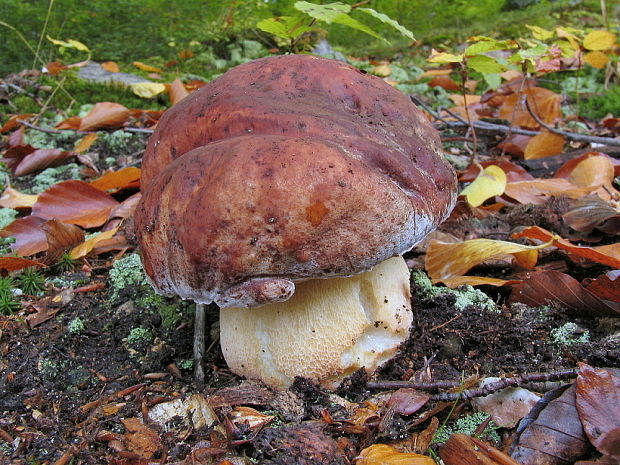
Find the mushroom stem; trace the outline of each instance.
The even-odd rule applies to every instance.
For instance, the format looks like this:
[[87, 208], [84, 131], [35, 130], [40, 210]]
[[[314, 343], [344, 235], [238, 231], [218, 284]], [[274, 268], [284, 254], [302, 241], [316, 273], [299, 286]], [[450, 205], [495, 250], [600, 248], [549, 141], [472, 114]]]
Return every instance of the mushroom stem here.
[[205, 304], [196, 303], [195, 308], [194, 335], [194, 345], [193, 349], [194, 357], [194, 377], [195, 383], [199, 389], [203, 389], [205, 380], [204, 360], [206, 349], [205, 335], [206, 327], [206, 315]]
[[289, 300], [251, 308], [221, 308], [220, 314], [221, 345], [226, 362], [233, 372], [249, 378], [259, 379], [272, 387], [287, 388], [298, 375], [321, 382], [325, 387], [334, 388], [347, 376], [362, 367], [372, 371], [392, 357], [400, 345], [407, 338], [412, 320], [410, 297], [409, 271], [402, 257], [394, 257], [375, 266], [371, 271], [345, 278], [315, 279], [296, 283], [295, 293]]

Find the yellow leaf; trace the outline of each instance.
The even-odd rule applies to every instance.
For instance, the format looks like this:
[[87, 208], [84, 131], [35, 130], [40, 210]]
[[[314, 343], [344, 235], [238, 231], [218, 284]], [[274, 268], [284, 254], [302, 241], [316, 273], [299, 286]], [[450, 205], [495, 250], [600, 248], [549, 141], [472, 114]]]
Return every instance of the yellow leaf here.
[[585, 54], [584, 57], [584, 61], [593, 67], [599, 69], [601, 69], [605, 67], [609, 61], [608, 56], [604, 53], [600, 51], [593, 51]]
[[96, 247], [98, 243], [112, 238], [119, 228], [117, 227], [110, 230], [98, 233], [94, 235], [87, 240], [73, 248], [70, 252], [70, 258], [77, 259], [85, 256], [89, 253]]
[[117, 63], [113, 61], [107, 61], [102, 63], [101, 62], [101, 66], [105, 71], [116, 73], [120, 71], [119, 67]]
[[414, 453], [404, 453], [399, 451], [393, 447], [383, 444], [376, 444], [361, 450], [355, 465], [438, 465], [431, 457]]
[[133, 61], [133, 65], [143, 71], [159, 73], [163, 72], [161, 69], [138, 61]]
[[2, 194], [0, 198], [0, 206], [6, 208], [30, 208], [36, 203], [38, 199], [38, 195], [31, 195], [22, 193], [16, 190], [11, 187], [7, 187]]
[[608, 50], [613, 48], [616, 42], [616, 35], [608, 31], [604, 30], [596, 30], [589, 33], [584, 39], [583, 44], [584, 48], [591, 51], [595, 51]]
[[137, 83], [131, 84], [131, 88], [134, 93], [139, 96], [143, 98], [151, 98], [167, 90], [163, 83], [145, 82], [141, 83]]
[[439, 63], [446, 64], [444, 63], [463, 62], [463, 54], [456, 55], [444, 52], [438, 52], [433, 49], [431, 55], [427, 60], [428, 61], [434, 63]]
[[560, 154], [563, 149], [565, 140], [563, 136], [547, 131], [543, 131], [530, 139], [524, 151], [524, 159], [537, 159]]
[[89, 48], [82, 43], [76, 40], [70, 39], [66, 41], [58, 40], [54, 39], [47, 35], [48, 40], [56, 45], [67, 48], [71, 48], [76, 49], [82, 51], [89, 52]]
[[89, 149], [92, 145], [97, 139], [97, 133], [92, 132], [88, 134], [82, 138], [75, 144], [74, 151], [78, 153], [81, 153]]
[[477, 178], [462, 191], [460, 195], [465, 196], [469, 204], [474, 207], [478, 207], [488, 199], [503, 193], [506, 187], [507, 177], [504, 171], [498, 165], [489, 165], [479, 174]]
[[538, 26], [526, 25], [527, 28], [531, 31], [534, 38], [538, 40], [544, 41], [548, 40], [552, 38], [554, 34], [554, 32], [542, 28]]
[[573, 33], [578, 31], [572, 28], [568, 28], [556, 27], [555, 31], [558, 37], [565, 39], [570, 43], [571, 47], [575, 50], [579, 49], [579, 38]]
[[389, 76], [392, 72], [391, 67], [387, 64], [380, 64], [382, 65], [377, 65], [373, 67], [372, 73], [376, 75], [381, 77], [385, 77]]
[[490, 285], [500, 287], [508, 283], [520, 282], [516, 281], [505, 280], [497, 278], [484, 277], [476, 276], [453, 276], [453, 277], [442, 279], [442, 283], [451, 288], [456, 288], [465, 285], [475, 286], [480, 285]]
[[430, 241], [425, 259], [425, 266], [430, 278], [435, 282], [456, 276], [461, 276], [473, 267], [493, 258], [499, 258], [506, 255], [511, 255], [528, 251], [535, 251], [550, 246], [551, 242], [537, 246], [528, 246], [510, 242], [487, 239], [474, 239], [455, 243], [448, 243], [436, 240]]

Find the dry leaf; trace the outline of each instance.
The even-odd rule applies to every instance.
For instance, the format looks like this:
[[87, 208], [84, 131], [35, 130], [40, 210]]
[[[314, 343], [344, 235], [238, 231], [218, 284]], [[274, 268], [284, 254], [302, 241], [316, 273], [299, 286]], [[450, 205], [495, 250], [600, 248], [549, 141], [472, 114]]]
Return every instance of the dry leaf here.
[[474, 207], [478, 207], [487, 200], [495, 196], [502, 195], [506, 186], [507, 178], [506, 174], [498, 165], [489, 165], [479, 174], [477, 178], [462, 191], [460, 195], [465, 196], [469, 204]]
[[431, 457], [414, 453], [403, 453], [390, 446], [383, 444], [376, 444], [362, 450], [357, 458], [356, 465], [438, 465]]
[[562, 116], [560, 106], [561, 100], [561, 96], [547, 89], [537, 87], [525, 88], [521, 93], [515, 93], [506, 97], [500, 108], [499, 114], [500, 118], [510, 121], [512, 125], [533, 129], [539, 128], [539, 125], [529, 113], [525, 105], [525, 98], [527, 98], [531, 108], [539, 116], [541, 120], [548, 124], [552, 124]]
[[31, 208], [35, 204], [38, 199], [38, 195], [25, 194], [18, 191], [9, 186], [5, 189], [3, 193], [0, 197], [0, 206], [6, 208], [11, 208], [15, 209], [24, 208]]
[[596, 229], [609, 234], [620, 234], [620, 209], [616, 208], [609, 203], [603, 200], [597, 195], [590, 195], [574, 201], [569, 211], [562, 215], [563, 220], [573, 229], [580, 232], [589, 233]]
[[160, 439], [157, 433], [152, 429], [144, 424], [137, 418], [129, 418], [121, 420], [128, 432], [125, 434], [126, 444], [128, 449], [143, 458], [150, 459], [163, 447]]
[[166, 91], [166, 87], [163, 83], [147, 82], [141, 82], [137, 83], [134, 83], [130, 86], [133, 93], [143, 98], [152, 98]]
[[170, 100], [172, 105], [174, 105], [186, 97], [189, 93], [179, 78], [176, 78], [170, 86], [169, 91]]
[[595, 248], [576, 246], [565, 240], [538, 226], [534, 226], [527, 228], [520, 232], [512, 235], [515, 238], [525, 238], [536, 239], [544, 242], [553, 241], [554, 246], [567, 251], [574, 255], [606, 265], [616, 269], [620, 269], [620, 243]]
[[528, 160], [543, 158], [556, 155], [562, 153], [565, 142], [564, 137], [546, 130], [544, 130], [537, 135], [531, 138], [525, 148], [524, 154], [524, 158]]
[[84, 231], [78, 227], [71, 224], [65, 224], [55, 219], [50, 219], [40, 226], [45, 233], [48, 246], [44, 262], [48, 265], [56, 263], [61, 256], [70, 248], [84, 240]]
[[533, 409], [538, 415], [519, 426], [518, 436], [512, 445], [510, 455], [514, 459], [523, 464], [552, 465], [564, 465], [568, 463], [572, 463], [578, 458], [584, 455], [591, 447], [584, 434], [575, 405], [575, 386], [573, 384], [558, 397], [548, 401], [551, 394], [546, 395], [541, 402], [546, 401], [547, 405], [541, 410]]
[[99, 227], [106, 222], [112, 209], [120, 204], [108, 194], [82, 181], [70, 180], [55, 184], [40, 195], [32, 210], [34, 215], [47, 219], [57, 219], [68, 224], [75, 224], [87, 228]]
[[74, 151], [78, 153], [81, 153], [89, 149], [96, 140], [97, 140], [98, 136], [96, 133], [89, 133], [82, 138], [75, 144]]
[[430, 395], [427, 393], [413, 389], [407, 388], [402, 388], [395, 391], [390, 397], [386, 405], [393, 408], [395, 413], [403, 415], [411, 415], [417, 411], [427, 403], [430, 399]]
[[170, 401], [157, 404], [148, 413], [149, 420], [154, 422], [165, 428], [167, 424], [173, 421], [175, 417], [181, 417], [186, 424], [198, 430], [215, 425], [218, 421], [217, 416], [213, 410], [208, 404], [206, 398], [201, 394], [194, 394], [185, 399], [177, 399]]
[[570, 173], [568, 177], [569, 182], [577, 186], [586, 188], [597, 189], [598, 196], [606, 200], [612, 199], [617, 192], [613, 184], [615, 173], [614, 165], [609, 157], [598, 155], [593, 155], [579, 162]]
[[76, 246], [71, 250], [69, 254], [71, 259], [78, 259], [83, 257], [87, 255], [96, 247], [104, 241], [111, 239], [115, 235], [119, 228], [117, 227], [110, 230], [98, 233], [92, 236], [87, 240], [80, 244]]
[[589, 292], [602, 299], [616, 303], [620, 303], [620, 273], [617, 269], [609, 272], [594, 279], [588, 279], [584, 280], [583, 284]]
[[72, 116], [62, 121], [54, 127], [57, 129], [75, 130], [79, 130], [81, 124], [82, 118], [78, 116]]
[[13, 257], [5, 256], [0, 258], [0, 269], [8, 271], [16, 271], [35, 266], [46, 266], [42, 263], [34, 260], [27, 259], [22, 257]]
[[518, 285], [514, 287], [510, 300], [514, 302], [521, 302], [533, 307], [537, 307], [550, 304], [560, 305], [572, 315], [583, 317], [612, 317], [620, 315], [620, 306], [602, 300], [580, 284], [577, 280], [566, 274], [556, 271], [545, 271], [531, 274]]
[[521, 465], [507, 455], [481, 440], [462, 434], [453, 434], [438, 452], [445, 465]]
[[[506, 175], [507, 182], [514, 182], [534, 179], [524, 168], [509, 161], [505, 160], [492, 160], [479, 163], [484, 167], [496, 165], [502, 169]], [[476, 165], [472, 164], [467, 169], [465, 172], [459, 175], [459, 181], [466, 182], [471, 182], [476, 179], [480, 170]]]
[[139, 188], [140, 182], [141, 171], [139, 168], [131, 167], [126, 167], [117, 171], [105, 173], [103, 176], [91, 182], [90, 185], [100, 190], [114, 193], [127, 188]]
[[99, 129], [116, 129], [122, 127], [129, 117], [129, 110], [121, 104], [110, 102], [100, 102], [95, 104], [91, 111], [84, 117], [81, 120], [79, 128], [80, 131], [91, 131]]
[[18, 254], [24, 256], [34, 255], [47, 249], [47, 237], [41, 227], [45, 220], [35, 216], [29, 216], [17, 219], [0, 231], [0, 237], [14, 237], [17, 241], [11, 245], [12, 250]]
[[7, 164], [12, 170], [14, 175], [18, 177], [41, 171], [49, 167], [57, 166], [63, 163], [67, 160], [75, 155], [73, 152], [69, 152], [58, 149], [38, 149], [23, 157], [22, 159], [15, 163]]
[[433, 282], [443, 282], [444, 279], [462, 275], [475, 266], [480, 264], [489, 259], [502, 257], [506, 255], [512, 255], [527, 251], [537, 251], [551, 244], [544, 244], [537, 246], [528, 246], [505, 241], [486, 239], [475, 239], [456, 243], [448, 243], [436, 240], [430, 242], [425, 259], [425, 267]]
[[609, 371], [602, 369], [596, 369], [584, 363], [580, 363], [578, 376], [576, 382], [576, 406], [586, 435], [590, 441], [602, 454], [620, 459], [620, 378], [615, 376]]
[[113, 61], [106, 61], [102, 63], [101, 62], [101, 67], [106, 71], [114, 73], [116, 73], [120, 71], [120, 69], [117, 63]]
[[0, 133], [7, 132], [17, 128], [21, 126], [21, 122], [20, 124], [17, 120], [26, 121], [31, 117], [35, 115], [34, 113], [23, 114], [13, 115], [8, 119], [0, 129]]
[[460, 91], [460, 86], [453, 80], [445, 75], [441, 75], [435, 77], [428, 82], [429, 87], [441, 87], [448, 91]]
[[[472, 404], [477, 411], [481, 411], [489, 414], [496, 425], [506, 428], [513, 428], [521, 419], [527, 415], [535, 404], [540, 400], [541, 397], [522, 387], [509, 387], [493, 393], [489, 395], [472, 399]], [[501, 378], [490, 377], [485, 379], [481, 382], [480, 387], [485, 387], [488, 385], [501, 380]]]
[[135, 210], [141, 198], [141, 193], [139, 192], [126, 199], [119, 205], [113, 209], [110, 213], [110, 218], [128, 218], [132, 217]]
[[592, 192], [596, 188], [586, 187], [579, 187], [564, 179], [536, 179], [532, 180], [507, 183], [504, 194], [509, 197], [523, 204], [531, 203], [537, 205], [541, 204], [547, 201], [547, 197], [560, 195], [575, 199], [580, 198]]
[[150, 72], [162, 73], [164, 71], [162, 69], [152, 66], [146, 64], [138, 61], [133, 61], [133, 65], [141, 70], [145, 71]]
[[29, 305], [27, 308], [35, 311], [29, 315], [25, 318], [30, 328], [33, 328], [52, 318], [56, 313], [73, 300], [74, 293], [72, 288], [66, 288], [52, 296], [45, 297]]
[[475, 286], [482, 285], [489, 285], [498, 287], [520, 283], [520, 280], [506, 280], [497, 278], [474, 276], [452, 276], [454, 277], [444, 278], [441, 282], [450, 288], [456, 288], [465, 285]]
[[455, 105], [460, 107], [469, 106], [476, 103], [479, 103], [481, 99], [481, 96], [473, 94], [464, 94], [466, 95], [458, 94], [450, 94], [449, 97], [454, 103]]
[[266, 415], [253, 408], [245, 406], [238, 406], [230, 413], [233, 423], [238, 426], [246, 426], [253, 430], [265, 426], [273, 421], [276, 417], [272, 415]]

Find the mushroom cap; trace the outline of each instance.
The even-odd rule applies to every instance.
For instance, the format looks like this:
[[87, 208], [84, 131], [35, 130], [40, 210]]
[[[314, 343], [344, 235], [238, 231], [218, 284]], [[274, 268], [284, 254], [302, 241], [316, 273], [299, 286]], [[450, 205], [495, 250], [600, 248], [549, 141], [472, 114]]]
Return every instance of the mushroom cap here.
[[206, 303], [215, 301], [221, 306], [251, 306], [288, 299], [294, 293], [294, 281], [333, 276], [348, 276], [368, 270], [376, 264], [410, 249], [446, 217], [456, 199], [456, 174], [441, 154], [438, 134], [408, 98], [379, 79], [340, 62], [304, 55], [264, 58], [234, 68], [167, 111], [150, 140], [143, 161], [143, 197], [134, 217], [146, 273], [160, 292]]

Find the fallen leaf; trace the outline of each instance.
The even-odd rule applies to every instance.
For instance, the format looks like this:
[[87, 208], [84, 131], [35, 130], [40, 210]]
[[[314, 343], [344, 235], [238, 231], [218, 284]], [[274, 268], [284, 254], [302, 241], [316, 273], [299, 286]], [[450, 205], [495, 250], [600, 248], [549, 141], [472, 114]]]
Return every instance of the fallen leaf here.
[[474, 207], [479, 206], [492, 197], [502, 195], [506, 186], [507, 178], [506, 174], [498, 165], [489, 165], [481, 172], [475, 180], [461, 191], [460, 195], [465, 196], [469, 204]]
[[533, 272], [519, 284], [514, 287], [509, 300], [516, 302], [520, 302], [533, 307], [537, 307], [550, 304], [560, 305], [572, 315], [583, 317], [617, 317], [620, 313], [620, 306], [604, 301], [585, 288], [576, 280], [567, 274], [556, 271]]
[[613, 375], [610, 371], [602, 369], [596, 369], [584, 363], [579, 363], [579, 371], [576, 381], [576, 407], [586, 435], [590, 441], [602, 454], [620, 458], [620, 378]]
[[443, 278], [441, 282], [450, 288], [456, 288], [465, 285], [475, 286], [482, 285], [489, 285], [498, 287], [520, 283], [520, 280], [506, 280], [497, 278], [474, 276], [454, 276], [447, 278]]
[[171, 84], [169, 89], [169, 93], [171, 105], [174, 105], [186, 97], [189, 93], [179, 78], [176, 78]]
[[59, 149], [37, 149], [18, 160], [7, 164], [17, 178], [18, 177], [44, 170], [45, 168], [57, 166], [64, 163], [67, 160], [75, 156], [73, 152], [64, 151]]
[[78, 153], [81, 153], [89, 149], [92, 145], [97, 139], [98, 137], [97, 133], [89, 133], [82, 138], [75, 144], [74, 151]]
[[105, 70], [109, 72], [116, 73], [120, 71], [120, 69], [117, 63], [113, 61], [106, 61], [102, 63], [101, 62], [101, 67]]
[[129, 110], [121, 104], [110, 102], [100, 102], [95, 104], [91, 111], [85, 116], [81, 120], [79, 128], [80, 131], [91, 131], [99, 129], [116, 129], [122, 127], [129, 117]]
[[42, 72], [46, 72], [51, 75], [57, 75], [61, 72], [66, 69], [68, 69], [69, 68], [62, 63], [63, 62], [58, 61], [54, 61], [46, 64]]
[[133, 93], [143, 98], [152, 98], [166, 91], [166, 87], [163, 83], [147, 82], [141, 82], [137, 83], [134, 83], [130, 86]]
[[430, 242], [425, 259], [425, 266], [430, 278], [435, 282], [442, 282], [444, 279], [462, 275], [475, 266], [480, 264], [487, 260], [529, 251], [536, 252], [541, 249], [548, 247], [550, 243], [534, 246], [528, 246], [510, 242], [487, 239], [474, 239], [455, 243], [448, 243], [435, 240]]
[[596, 247], [597, 248], [576, 246], [570, 243], [570, 242], [555, 235], [543, 228], [536, 226], [525, 228], [520, 232], [512, 235], [515, 238], [525, 238], [536, 239], [544, 242], [553, 241], [553, 245], [559, 248], [567, 251], [574, 255], [606, 265], [616, 269], [620, 269], [620, 243], [608, 246]]
[[18, 120], [24, 121], [28, 121], [31, 117], [35, 115], [34, 113], [28, 113], [22, 114], [12, 115], [4, 124], [0, 129], [0, 133], [8, 132], [17, 128], [21, 126], [21, 123], [18, 122]]
[[589, 158], [596, 157], [604, 157], [611, 162], [614, 167], [614, 172], [616, 176], [620, 175], [620, 160], [617, 160], [602, 152], [591, 151], [581, 155], [577, 157], [572, 158], [567, 161], [559, 168], [558, 168], [553, 177], [556, 178], [560, 178], [569, 179], [572, 172], [581, 162]]
[[[495, 165], [501, 168], [506, 175], [507, 182], [515, 182], [525, 180], [530, 180], [534, 179], [524, 168], [509, 161], [505, 160], [492, 160], [490, 161], [481, 162], [480, 165], [484, 167]], [[465, 172], [459, 175], [459, 180], [463, 182], [472, 182], [477, 177], [480, 170], [472, 163]]]
[[533, 416], [521, 424], [517, 431], [518, 435], [511, 446], [510, 457], [522, 464], [551, 465], [564, 465], [568, 463], [572, 463], [578, 458], [584, 455], [591, 447], [584, 433], [575, 404], [575, 385], [573, 384], [558, 396], [558, 392], [547, 393], [540, 403], [545, 406], [541, 409], [536, 407], [532, 410]]
[[620, 271], [615, 270], [609, 272], [594, 279], [587, 279], [582, 283], [589, 292], [602, 299], [617, 303], [620, 303]]
[[272, 422], [276, 417], [272, 415], [266, 415], [250, 407], [242, 406], [238, 406], [230, 413], [233, 423], [238, 426], [245, 426], [253, 430], [263, 427]]
[[380, 77], [386, 77], [391, 75], [392, 74], [392, 70], [389, 64], [378, 64], [380, 65], [375, 65], [372, 70], [372, 73]]
[[5, 189], [0, 197], [0, 206], [6, 208], [11, 208], [15, 209], [24, 208], [30, 208], [36, 203], [38, 199], [38, 195], [26, 194], [20, 192], [16, 190], [9, 186]]
[[565, 222], [573, 229], [580, 232], [589, 233], [596, 229], [609, 234], [620, 235], [620, 210], [601, 198], [597, 195], [589, 195], [575, 201], [567, 212], [562, 217]]
[[448, 91], [460, 91], [460, 86], [453, 80], [445, 75], [436, 76], [427, 83], [431, 87], [441, 87]]
[[482, 440], [462, 434], [453, 434], [439, 451], [439, 455], [445, 465], [521, 465], [510, 457]]
[[62, 121], [54, 127], [57, 129], [74, 130], [79, 130], [82, 120], [82, 118], [78, 116], [72, 116]]
[[578, 163], [570, 173], [568, 177], [569, 182], [577, 186], [587, 188], [598, 189], [597, 194], [603, 199], [608, 200], [614, 197], [613, 193], [617, 193], [613, 183], [615, 176], [615, 171], [614, 166], [609, 157], [601, 156], [590, 156]]
[[[481, 411], [490, 415], [494, 423], [499, 426], [505, 428], [514, 428], [518, 422], [529, 413], [533, 406], [540, 400], [541, 397], [522, 387], [509, 387], [493, 393], [489, 395], [472, 399], [472, 404], [477, 411]], [[501, 380], [501, 378], [495, 378], [491, 377], [485, 379], [481, 382], [480, 387], [484, 387], [488, 385]]]
[[151, 408], [148, 414], [149, 420], [154, 422], [163, 427], [172, 422], [175, 417], [180, 417], [188, 425], [198, 430], [212, 426], [219, 422], [217, 416], [213, 410], [208, 404], [206, 398], [201, 394], [194, 394], [185, 399], [176, 399], [171, 401], [160, 403]]
[[21, 257], [13, 257], [5, 256], [0, 258], [0, 269], [5, 270], [9, 272], [16, 271], [24, 269], [35, 266], [45, 266], [44, 264], [35, 260], [32, 260]]
[[82, 243], [76, 246], [69, 252], [70, 258], [74, 259], [78, 259], [83, 257], [87, 255], [98, 245], [104, 241], [111, 239], [115, 235], [119, 228], [117, 227], [110, 230], [98, 233], [92, 236], [88, 239]]
[[387, 403], [388, 407], [393, 407], [395, 413], [403, 415], [411, 415], [417, 411], [427, 403], [430, 399], [430, 395], [427, 393], [413, 389], [407, 388], [402, 388], [395, 391], [390, 397]]
[[65, 224], [55, 219], [51, 219], [42, 224], [41, 227], [45, 233], [48, 246], [44, 262], [48, 265], [54, 264], [66, 251], [84, 240], [84, 231], [78, 227], [71, 224]]
[[133, 65], [139, 69], [144, 71], [151, 72], [162, 73], [163, 71], [162, 69], [152, 66], [146, 64], [138, 61], [133, 61]]
[[504, 194], [509, 197], [523, 204], [532, 204], [539, 205], [545, 203], [549, 197], [561, 195], [570, 198], [577, 199], [589, 194], [597, 188], [587, 187], [580, 187], [573, 184], [565, 179], [533, 179], [535, 180], [513, 182], [507, 183]]
[[533, 159], [537, 159], [555, 155], [562, 153], [565, 142], [564, 137], [546, 130], [544, 130], [537, 135], [531, 138], [525, 148], [524, 154], [524, 158], [528, 160]]
[[473, 94], [464, 94], [466, 95], [458, 94], [450, 94], [449, 97], [454, 103], [455, 105], [460, 106], [469, 106], [476, 103], [480, 102], [481, 96]]
[[29, 256], [47, 250], [47, 237], [41, 227], [46, 220], [35, 216], [29, 216], [17, 219], [0, 231], [0, 237], [14, 237], [17, 241], [11, 245], [12, 250], [16, 253], [23, 256]]
[[139, 168], [131, 167], [127, 167], [116, 171], [106, 173], [101, 177], [91, 182], [90, 185], [102, 191], [109, 191], [113, 193], [128, 188], [136, 188], [140, 186], [139, 181], [140, 181], [141, 171]]
[[375, 444], [362, 450], [357, 458], [356, 465], [436, 465], [436, 463], [431, 457], [414, 453], [403, 453], [392, 447], [384, 444]]
[[116, 207], [110, 212], [109, 218], [128, 218], [132, 217], [135, 210], [142, 196], [140, 192], [139, 192], [126, 199], [120, 204]]
[[497, 147], [503, 150], [507, 153], [512, 155], [523, 156], [526, 148], [529, 142], [533, 137], [524, 135], [516, 134], [510, 134], [505, 140], [500, 143]]
[[595, 51], [608, 50], [613, 48], [616, 42], [616, 35], [606, 30], [594, 30], [589, 33], [583, 40], [583, 47], [588, 50]]
[[529, 113], [525, 105], [525, 98], [527, 98], [533, 111], [537, 113], [541, 120], [548, 124], [552, 124], [562, 116], [560, 106], [561, 100], [561, 96], [547, 89], [537, 87], [525, 88], [521, 93], [515, 93], [506, 97], [500, 108], [499, 117], [508, 120], [513, 125], [533, 129], [539, 128], [539, 125]]
[[152, 429], [146, 425], [145, 425], [137, 418], [129, 418], [121, 420], [128, 432], [125, 433], [126, 445], [128, 449], [143, 458], [150, 459], [163, 447], [158, 434]]
[[57, 219], [65, 223], [78, 225], [84, 228], [90, 228], [100, 226], [106, 222], [112, 209], [120, 204], [108, 194], [82, 181], [76, 180], [70, 180], [55, 184], [40, 195], [37, 201], [32, 208], [33, 215], [48, 219]]
[[428, 78], [426, 77], [443, 76], [447, 76], [451, 74], [452, 73], [452, 69], [430, 69], [432, 70], [427, 70], [422, 73], [418, 78], [419, 79]]
[[30, 314], [25, 318], [30, 328], [33, 328], [52, 318], [56, 313], [73, 300], [74, 294], [72, 287], [60, 291], [52, 296], [45, 297], [28, 305], [27, 309], [35, 312]]

